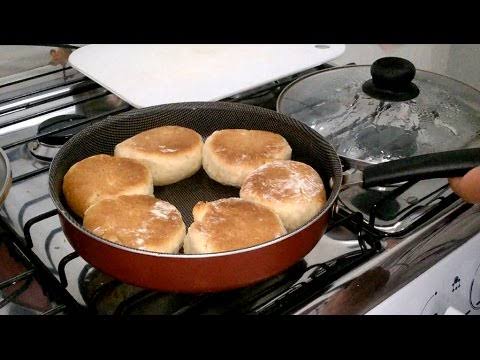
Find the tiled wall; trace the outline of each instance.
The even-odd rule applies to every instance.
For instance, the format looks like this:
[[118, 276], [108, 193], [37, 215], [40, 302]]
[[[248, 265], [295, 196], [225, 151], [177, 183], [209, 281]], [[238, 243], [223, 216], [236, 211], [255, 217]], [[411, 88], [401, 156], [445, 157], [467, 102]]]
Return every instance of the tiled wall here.
[[467, 83], [479, 89], [480, 89], [480, 44], [396, 44], [392, 45], [364, 44], [347, 44], [345, 53], [335, 61], [336, 64], [343, 65], [352, 62], [359, 64], [370, 64], [378, 58], [386, 56], [397, 56], [405, 58], [413, 62], [415, 66], [419, 69], [427, 70], [447, 75]]

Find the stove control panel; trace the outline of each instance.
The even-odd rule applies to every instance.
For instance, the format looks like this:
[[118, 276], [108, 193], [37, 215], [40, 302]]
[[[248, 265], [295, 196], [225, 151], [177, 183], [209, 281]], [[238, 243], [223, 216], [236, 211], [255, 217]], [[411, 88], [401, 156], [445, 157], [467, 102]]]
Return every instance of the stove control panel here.
[[476, 310], [480, 311], [480, 265], [478, 266], [477, 266], [473, 280], [470, 286], [470, 304], [474, 310]]
[[455, 315], [459, 314], [470, 315], [480, 315], [480, 233], [444, 258], [417, 278], [368, 312], [367, 315], [395, 314], [402, 315]]

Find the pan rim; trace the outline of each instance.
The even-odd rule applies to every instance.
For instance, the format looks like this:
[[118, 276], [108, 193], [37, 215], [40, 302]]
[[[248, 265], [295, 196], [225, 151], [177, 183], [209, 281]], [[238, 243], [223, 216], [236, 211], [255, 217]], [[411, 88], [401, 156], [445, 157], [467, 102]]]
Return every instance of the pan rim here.
[[164, 104], [141, 109], [134, 109], [121, 114], [113, 115], [101, 120], [82, 130], [69, 139], [61, 148], [52, 161], [49, 171], [49, 193], [60, 215], [72, 226], [83, 234], [104, 244], [127, 252], [156, 257], [165, 258], [186, 259], [203, 259], [207, 258], [231, 256], [256, 251], [286, 240], [301, 232], [312, 225], [328, 213], [336, 202], [340, 189], [340, 185], [336, 189], [332, 185], [330, 195], [323, 209], [305, 224], [291, 232], [263, 243], [248, 247], [239, 249], [220, 252], [200, 254], [174, 254], [157, 252], [150, 250], [133, 248], [104, 239], [90, 232], [75, 220], [68, 209], [64, 205], [58, 196], [56, 196], [52, 184], [52, 172], [55, 167], [58, 160], [62, 154], [68, 150], [68, 144], [73, 142], [76, 138], [80, 136], [88, 129], [103, 128], [116, 121], [123, 118], [132, 112], [154, 112], [174, 106], [178, 109], [182, 108], [186, 109], [190, 109], [214, 107], [222, 109], [227, 108], [248, 111], [262, 111], [266, 113], [274, 113], [279, 116], [294, 122], [308, 132], [324, 141], [331, 149], [331, 153], [335, 156], [335, 161], [339, 167], [339, 177], [340, 183], [342, 177], [341, 162], [340, 157], [331, 144], [320, 134], [303, 123], [287, 115], [276, 112], [268, 109], [246, 104], [226, 102], [184, 102]]

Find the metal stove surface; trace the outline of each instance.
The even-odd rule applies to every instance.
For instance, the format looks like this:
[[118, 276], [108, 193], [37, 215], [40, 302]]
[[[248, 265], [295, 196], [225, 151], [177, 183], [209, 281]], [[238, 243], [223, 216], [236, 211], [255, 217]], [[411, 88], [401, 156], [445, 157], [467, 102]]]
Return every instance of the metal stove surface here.
[[[314, 303], [330, 290], [344, 283], [358, 271], [380, 256], [384, 249], [399, 248], [403, 240], [418, 241], [423, 235], [406, 231], [420, 219], [431, 223], [461, 206], [449, 193], [441, 182], [423, 182], [411, 185], [407, 191], [394, 200], [395, 206], [379, 206], [375, 215], [375, 222], [365, 237], [379, 240], [361, 248], [357, 226], [369, 221], [369, 206], [365, 206], [365, 201], [356, 201], [359, 197], [371, 202], [372, 194], [364, 195], [360, 189], [352, 189], [342, 194], [339, 213], [344, 213], [339, 219], [360, 210], [363, 215], [350, 217], [343, 226], [333, 226], [305, 259], [281, 275], [254, 286], [220, 294], [196, 295], [163, 294], [123, 284], [99, 272], [75, 254], [73, 249], [65, 238], [48, 191], [48, 161], [44, 158], [54, 155], [55, 147], [39, 149], [42, 144], [35, 138], [39, 125], [46, 120], [65, 115], [79, 116], [75, 121], [82, 121], [100, 119], [111, 114], [127, 110], [129, 106], [115, 96], [72, 70], [67, 68], [66, 77], [48, 78], [49, 89], [42, 91], [43, 83], [37, 80], [29, 87], [22, 83], [21, 99], [10, 99], [8, 94], [19, 94], [14, 85], [8, 92], [5, 86], [0, 89], [0, 146], [4, 147], [11, 162], [14, 180], [9, 194], [0, 212], [0, 219], [17, 237], [20, 244], [31, 250], [80, 306], [92, 313], [107, 314], [225, 313], [232, 312], [261, 313], [292, 313], [308, 303]], [[283, 86], [292, 81], [291, 77], [225, 100], [243, 102], [274, 109], [275, 101]], [[398, 188], [378, 189], [382, 197]], [[423, 216], [436, 207], [435, 216]], [[42, 159], [35, 157], [32, 150], [42, 154]], [[392, 236], [380, 236], [378, 230], [387, 233]], [[33, 88], [32, 95], [24, 95]], [[421, 194], [432, 194], [426, 198]]]

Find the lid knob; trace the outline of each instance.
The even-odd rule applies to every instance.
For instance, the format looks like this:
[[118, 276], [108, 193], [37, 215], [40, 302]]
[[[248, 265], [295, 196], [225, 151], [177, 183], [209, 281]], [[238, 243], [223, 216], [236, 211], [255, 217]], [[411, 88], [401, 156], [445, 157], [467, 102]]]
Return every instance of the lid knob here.
[[412, 81], [415, 76], [416, 70], [413, 64], [408, 60], [396, 57], [387, 57], [376, 60], [372, 65], [371, 70], [372, 79], [368, 80], [363, 84], [362, 88], [365, 93], [370, 96], [380, 100], [391, 101], [404, 101], [412, 99], [418, 96], [419, 90], [417, 86]]

